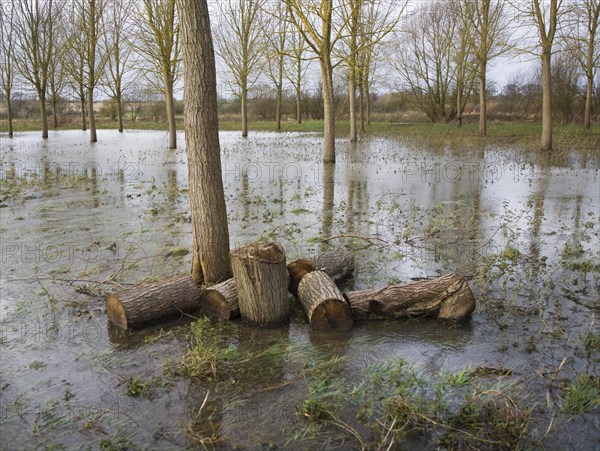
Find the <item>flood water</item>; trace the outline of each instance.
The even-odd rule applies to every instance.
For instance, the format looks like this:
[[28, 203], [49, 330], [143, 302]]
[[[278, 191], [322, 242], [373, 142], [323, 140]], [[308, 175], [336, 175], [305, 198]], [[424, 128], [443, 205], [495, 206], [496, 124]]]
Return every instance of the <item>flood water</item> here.
[[[204, 446], [245, 449], [265, 447], [359, 449], [359, 443], [339, 430], [326, 429], [305, 436], [306, 422], [297, 412], [307, 393], [307, 381], [298, 374], [304, 364], [339, 356], [344, 379], [358, 381], [374, 363], [402, 357], [425, 379], [436, 374], [483, 367], [510, 370], [487, 383], [506, 388], [517, 402], [533, 410], [527, 442], [550, 449], [597, 449], [600, 438], [599, 408], [577, 416], [561, 411], [565, 387], [581, 374], [599, 377], [599, 346], [586, 347], [581, 336], [598, 333], [600, 300], [600, 155], [574, 151], [551, 158], [491, 145], [478, 148], [437, 148], [396, 138], [368, 138], [355, 145], [338, 139], [338, 163], [334, 166], [321, 164], [321, 138], [315, 134], [254, 133], [245, 141], [235, 132], [221, 132], [222, 164], [232, 247], [264, 237], [282, 242], [289, 260], [343, 246], [356, 254], [357, 272], [351, 288], [361, 289], [417, 280], [456, 271], [466, 276], [479, 304], [469, 323], [458, 326], [427, 320], [357, 322], [351, 332], [313, 333], [297, 312], [289, 326], [265, 331], [239, 324], [230, 339], [237, 346], [264, 350], [274, 339], [285, 342], [288, 350], [262, 373], [219, 382], [165, 376], [165, 367], [186, 353], [189, 317], [133, 332], [121, 332], [106, 322], [104, 292], [189, 270], [192, 239], [187, 188], [187, 168], [185, 150], [168, 151], [166, 133], [149, 131], [99, 131], [99, 143], [90, 145], [83, 131], [59, 131], [43, 142], [37, 133], [23, 133], [10, 140], [0, 135], [0, 227], [1, 231], [0, 322], [0, 432], [3, 449], [99, 449], [184, 449], [200, 446], [190, 438], [190, 428], [209, 427], [218, 440]], [[152, 381], [153, 389], [141, 396], [129, 396], [126, 389], [132, 379]], [[414, 438], [419, 449], [436, 448], [426, 435]], [[346, 419], [353, 415], [353, 405], [341, 406]]]

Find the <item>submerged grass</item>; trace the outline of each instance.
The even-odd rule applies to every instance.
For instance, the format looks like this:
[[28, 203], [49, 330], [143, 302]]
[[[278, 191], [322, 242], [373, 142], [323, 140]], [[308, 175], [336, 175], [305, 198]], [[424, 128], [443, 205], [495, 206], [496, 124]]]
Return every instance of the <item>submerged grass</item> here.
[[566, 394], [563, 400], [562, 410], [566, 413], [577, 415], [592, 411], [600, 406], [600, 378], [584, 374], [580, 374], [575, 379], [570, 386], [566, 387]]

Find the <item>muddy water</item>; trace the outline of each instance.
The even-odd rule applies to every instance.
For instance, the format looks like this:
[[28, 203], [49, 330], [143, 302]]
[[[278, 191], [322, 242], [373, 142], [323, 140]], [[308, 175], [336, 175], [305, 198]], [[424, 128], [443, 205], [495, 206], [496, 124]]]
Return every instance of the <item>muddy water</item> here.
[[[27, 449], [61, 445], [67, 448], [183, 448], [200, 446], [190, 439], [189, 428], [220, 437], [214, 445], [252, 449], [267, 445], [303, 449], [324, 441], [330, 448], [349, 449], [359, 446], [339, 431], [312, 436], [300, 434], [306, 423], [296, 414], [308, 390], [298, 371], [307, 362], [317, 362], [341, 356], [345, 379], [359, 379], [371, 364], [402, 356], [424, 376], [484, 366], [511, 370], [512, 374], [500, 381], [522, 405], [535, 407], [528, 440], [552, 448], [594, 449], [599, 439], [598, 410], [575, 417], [561, 413], [561, 390], [548, 390], [548, 379], [566, 357], [557, 380], [570, 381], [582, 373], [598, 376], [599, 348], [585, 349], [580, 334], [598, 331], [596, 317], [600, 308], [600, 158], [574, 152], [546, 159], [509, 148], [433, 148], [392, 138], [373, 138], [354, 145], [339, 139], [338, 164], [325, 167], [320, 161], [319, 135], [257, 133], [245, 141], [235, 133], [221, 133], [223, 168], [232, 246], [266, 236], [283, 243], [289, 259], [311, 255], [334, 246], [346, 246], [357, 254], [355, 289], [416, 280], [458, 270], [467, 276], [479, 303], [471, 322], [455, 327], [426, 320], [358, 323], [349, 333], [330, 335], [312, 333], [299, 313], [285, 329], [257, 330], [240, 325], [231, 339], [238, 346], [264, 350], [275, 339], [288, 343], [284, 356], [269, 362], [267, 369], [230, 383], [213, 383], [164, 376], [164, 368], [185, 353], [188, 318], [131, 333], [120, 332], [107, 323], [102, 296], [105, 291], [189, 269], [190, 256], [181, 251], [191, 246], [185, 151], [166, 151], [166, 135], [160, 132], [100, 132], [98, 144], [89, 145], [85, 132], [54, 132], [46, 142], [34, 134], [20, 134], [12, 140], [0, 136], [1, 319], [0, 422], [3, 449]], [[134, 379], [146, 381], [151, 388], [141, 396], [127, 396], [127, 388]], [[424, 436], [417, 445], [433, 447]]]

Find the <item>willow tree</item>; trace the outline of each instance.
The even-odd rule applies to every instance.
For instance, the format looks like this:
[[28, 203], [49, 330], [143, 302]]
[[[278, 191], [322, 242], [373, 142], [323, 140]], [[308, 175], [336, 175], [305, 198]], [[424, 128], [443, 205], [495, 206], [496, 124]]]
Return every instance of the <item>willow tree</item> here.
[[573, 56], [581, 69], [585, 75], [586, 85], [586, 91], [583, 124], [584, 128], [590, 128], [591, 124], [591, 115], [593, 96], [594, 76], [596, 71], [600, 66], [600, 37], [598, 30], [600, 19], [600, 0], [580, 0], [570, 12], [570, 25], [566, 31], [565, 36], [567, 43], [567, 49]]
[[531, 0], [533, 20], [537, 28], [540, 40], [541, 49], [540, 54], [542, 73], [542, 129], [541, 146], [542, 150], [551, 150], [553, 142], [552, 129], [552, 56], [553, 46], [559, 23], [559, 14], [564, 0], [550, 0], [547, 2], [544, 0]]
[[0, 2], [0, 81], [4, 96], [7, 110], [8, 130], [8, 136], [13, 138], [13, 118], [11, 97], [15, 78], [15, 51], [14, 44], [15, 38], [14, 7], [13, 2]]
[[465, 19], [471, 24], [469, 35], [472, 49], [478, 62], [479, 86], [479, 134], [483, 136], [487, 135], [487, 100], [486, 96], [487, 86], [487, 68], [491, 60], [501, 55], [509, 50], [508, 37], [508, 18], [506, 12], [507, 0], [460, 0]]
[[248, 116], [247, 109], [249, 88], [255, 83], [260, 73], [260, 68], [265, 47], [263, 38], [264, 34], [264, 23], [261, 16], [267, 0], [223, 0], [219, 2], [220, 10], [220, 23], [217, 29], [216, 39], [219, 55], [230, 70], [233, 77], [232, 89], [240, 99], [241, 105], [242, 137], [248, 137]]
[[337, 41], [341, 38], [344, 26], [338, 27], [337, 32], [333, 33], [334, 26], [333, 21], [334, 0], [284, 0], [289, 11], [290, 20], [301, 34], [308, 45], [318, 57], [320, 65], [324, 115], [324, 129], [323, 162], [328, 163], [335, 163], [335, 114], [332, 53]]
[[[347, 26], [344, 36], [345, 48], [339, 56], [346, 64], [348, 71], [348, 101], [350, 116], [350, 142], [357, 141], [357, 88], [359, 88], [361, 101], [360, 109], [363, 110], [362, 102], [365, 95], [365, 82], [368, 86], [373, 57], [376, 47], [395, 28], [401, 17], [407, 2], [403, 1], [377, 0], [350, 0], [342, 7], [342, 15]], [[361, 114], [361, 128], [364, 132], [364, 114]]]
[[14, 24], [18, 56], [16, 60], [19, 71], [23, 76], [34, 88], [38, 97], [42, 128], [42, 138], [48, 138], [47, 102], [48, 86], [50, 74], [50, 67], [57, 55], [58, 48], [55, 43], [57, 25], [61, 20], [61, 5], [53, 0], [19, 0], [14, 3], [17, 7], [15, 13], [15, 19]]
[[104, 82], [105, 90], [116, 104], [118, 121], [118, 131], [123, 133], [123, 99], [125, 88], [134, 81], [134, 77], [128, 80], [124, 77], [131, 68], [132, 63], [131, 28], [133, 5], [132, 0], [109, 0], [106, 9], [106, 30], [103, 36], [104, 47], [107, 51], [107, 62], [104, 74]]
[[174, 83], [180, 75], [179, 67], [180, 59], [180, 48], [179, 21], [175, 4], [175, 0], [143, 0], [141, 10], [137, 13], [142, 19], [139, 28], [135, 49], [145, 58], [149, 65], [149, 69], [146, 73], [148, 80], [156, 86], [164, 93], [166, 113], [169, 130], [169, 149], [175, 149], [177, 145], [174, 99]]
[[267, 77], [272, 81], [275, 86], [276, 93], [275, 106], [275, 113], [276, 127], [277, 131], [281, 130], [282, 109], [283, 87], [283, 81], [285, 73], [285, 60], [287, 53], [288, 26], [287, 17], [288, 11], [283, 3], [278, 3], [270, 12], [270, 20], [275, 21], [274, 34], [266, 36], [265, 59], [267, 68], [266, 73]]
[[193, 235], [192, 277], [196, 283], [211, 284], [229, 278], [231, 274], [229, 255], [229, 238], [225, 199], [222, 180], [218, 126], [216, 76], [214, 54], [208, 8], [206, 0], [191, 1], [187, 0], [178, 0], [181, 24], [184, 68], [185, 129]]

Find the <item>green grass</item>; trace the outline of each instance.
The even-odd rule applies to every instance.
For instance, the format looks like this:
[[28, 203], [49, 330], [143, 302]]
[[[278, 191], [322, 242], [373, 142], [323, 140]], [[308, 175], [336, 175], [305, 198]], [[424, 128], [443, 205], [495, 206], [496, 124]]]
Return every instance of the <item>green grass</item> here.
[[576, 415], [592, 411], [600, 406], [600, 378], [586, 375], [588, 374], [580, 374], [575, 379], [571, 385], [566, 388], [566, 394], [563, 400], [562, 410], [567, 413]]
[[[478, 124], [466, 124], [459, 128], [453, 123], [405, 123], [380, 121], [371, 123], [367, 131], [367, 135], [401, 137], [418, 139], [431, 146], [452, 145], [479, 148], [486, 144], [522, 145], [529, 149], [537, 149], [542, 128], [541, 123], [488, 121], [488, 134], [485, 138], [478, 135]], [[593, 125], [588, 131], [577, 124], [554, 124], [553, 131], [556, 150], [569, 150], [573, 148], [583, 150], [597, 150], [600, 146], [600, 125]], [[323, 122], [319, 120], [307, 120], [299, 124], [294, 121], [282, 121], [282, 132], [310, 132], [323, 133]], [[165, 122], [139, 120], [134, 123], [125, 121], [125, 130], [168, 130]], [[40, 131], [39, 121], [18, 119], [14, 121], [15, 132]], [[250, 121], [249, 126], [250, 136], [253, 131], [277, 131], [274, 121]], [[221, 131], [241, 131], [241, 122], [221, 119], [219, 126]], [[339, 138], [347, 137], [349, 130], [349, 120], [337, 120], [336, 125], [336, 133]], [[97, 129], [116, 129], [118, 123], [107, 118], [98, 116], [97, 121]], [[59, 130], [80, 129], [80, 124], [75, 119], [60, 125]], [[177, 117], [177, 130], [183, 130], [183, 119]], [[7, 128], [6, 120], [0, 122], [0, 132], [5, 132]]]

